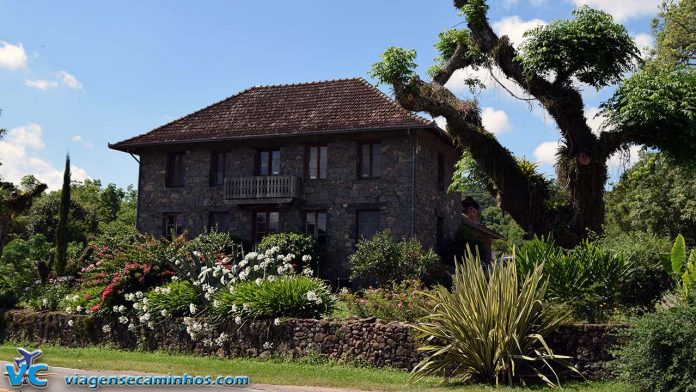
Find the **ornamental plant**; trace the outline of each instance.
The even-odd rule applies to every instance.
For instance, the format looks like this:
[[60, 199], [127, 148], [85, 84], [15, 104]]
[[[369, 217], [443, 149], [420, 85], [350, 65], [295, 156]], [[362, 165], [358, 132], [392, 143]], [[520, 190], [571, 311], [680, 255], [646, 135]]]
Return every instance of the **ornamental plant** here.
[[545, 299], [548, 282], [544, 279], [542, 266], [538, 266], [526, 276], [518, 274], [514, 261], [510, 263], [493, 263], [486, 272], [482, 268], [480, 258], [469, 251], [464, 259], [456, 265], [452, 291], [440, 285], [430, 293], [424, 294], [436, 305], [422, 309], [430, 313], [413, 326], [417, 342], [423, 358], [412, 371], [412, 381], [417, 381], [429, 376], [441, 376], [455, 381], [510, 385], [524, 381], [525, 377], [535, 376], [551, 386], [559, 383], [552, 362], [578, 372], [565, 361], [570, 358], [556, 354], [546, 345], [545, 336], [567, 320], [567, 315], [558, 313]]
[[672, 275], [677, 285], [677, 291], [684, 302], [687, 303], [694, 300], [694, 294], [693, 290], [696, 283], [696, 251], [692, 250], [687, 259], [687, 251], [684, 237], [680, 233], [675, 240], [670, 254], [664, 258], [668, 270]]
[[340, 294], [340, 299], [345, 302], [351, 314], [362, 318], [373, 317], [388, 321], [395, 320], [409, 322], [415, 322], [431, 312], [425, 309], [433, 309], [434, 302], [428, 297], [420, 293], [426, 290], [420, 280], [407, 280], [386, 288], [369, 288], [353, 293], [345, 291]]

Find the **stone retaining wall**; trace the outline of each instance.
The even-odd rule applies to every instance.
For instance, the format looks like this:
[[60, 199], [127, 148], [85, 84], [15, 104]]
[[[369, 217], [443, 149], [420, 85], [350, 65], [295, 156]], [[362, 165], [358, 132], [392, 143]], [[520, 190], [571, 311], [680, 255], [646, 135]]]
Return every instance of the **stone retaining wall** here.
[[[53, 312], [43, 313], [16, 310], [5, 313], [1, 336], [3, 341], [28, 342], [38, 344], [54, 344], [69, 347], [83, 347], [92, 345], [109, 344], [125, 349], [158, 350], [225, 357], [268, 357], [272, 356], [297, 357], [313, 354], [320, 354], [332, 359], [349, 362], [356, 362], [377, 367], [389, 366], [409, 371], [417, 362], [418, 356], [411, 329], [403, 323], [369, 319], [342, 321], [299, 319], [284, 320], [277, 326], [270, 320], [247, 321], [240, 326], [235, 324], [209, 325], [195, 341], [190, 338], [183, 323], [179, 321], [157, 325], [152, 329], [143, 328], [130, 333], [123, 325], [113, 324], [110, 332], [103, 332], [101, 324], [84, 316], [69, 315]], [[592, 379], [606, 376], [605, 361], [612, 359], [607, 349], [616, 342], [616, 331], [624, 326], [588, 325], [564, 326], [547, 340], [556, 353], [572, 356], [577, 366], [586, 377]], [[223, 332], [228, 336], [224, 341], [215, 342]]]

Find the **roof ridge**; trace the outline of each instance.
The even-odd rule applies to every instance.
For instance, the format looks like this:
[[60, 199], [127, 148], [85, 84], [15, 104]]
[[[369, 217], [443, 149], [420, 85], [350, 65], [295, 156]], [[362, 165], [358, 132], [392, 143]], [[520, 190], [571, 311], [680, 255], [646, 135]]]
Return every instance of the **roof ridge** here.
[[359, 81], [364, 81], [363, 77], [355, 76], [357, 77], [352, 77], [329, 79], [303, 82], [287, 83], [260, 85], [253, 86], [247, 89], [248, 90], [260, 88], [290, 87], [295, 86], [300, 86], [318, 84], [324, 84], [333, 82], [348, 81], [354, 80]]

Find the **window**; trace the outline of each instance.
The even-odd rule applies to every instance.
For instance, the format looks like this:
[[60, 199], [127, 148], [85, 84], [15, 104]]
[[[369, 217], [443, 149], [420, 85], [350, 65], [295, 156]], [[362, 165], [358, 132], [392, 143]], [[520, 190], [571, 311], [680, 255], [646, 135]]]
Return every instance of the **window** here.
[[280, 175], [280, 150], [262, 150], [258, 152], [257, 167], [257, 175], [261, 176]]
[[379, 177], [381, 173], [381, 143], [370, 143], [368, 144], [360, 144], [359, 153], [359, 178], [368, 178]]
[[437, 160], [437, 179], [438, 189], [440, 190], [444, 190], [445, 188], [445, 168], [444, 155], [440, 153], [438, 153]]
[[230, 216], [229, 212], [221, 211], [223, 212], [209, 212], [208, 228], [208, 232], [214, 229], [220, 232], [228, 232], [230, 229]]
[[171, 239], [176, 236], [183, 234], [183, 214], [175, 212], [173, 213], [165, 213], [163, 216], [163, 236], [168, 239]]
[[265, 235], [272, 233], [277, 233], [279, 230], [279, 211], [255, 211], [253, 218], [253, 237], [254, 243], [259, 243]]
[[357, 212], [357, 239], [365, 238], [369, 239], [376, 233], [380, 230], [380, 212], [376, 210], [363, 210]]
[[325, 179], [327, 175], [327, 146], [309, 146], [308, 151], [307, 178], [312, 179]]
[[310, 212], [306, 212], [305, 217], [305, 233], [314, 236], [318, 245], [326, 245], [327, 241], [327, 216], [326, 212], [322, 211], [312, 211]]
[[166, 187], [184, 187], [184, 177], [183, 158], [186, 153], [180, 152], [175, 152], [173, 153], [168, 153], [167, 157], [166, 176]]
[[224, 184], [225, 175], [226, 157], [227, 154], [224, 152], [214, 152], [216, 151], [212, 152], [211, 151], [210, 170], [209, 178], [210, 182], [210, 186], [220, 186]]

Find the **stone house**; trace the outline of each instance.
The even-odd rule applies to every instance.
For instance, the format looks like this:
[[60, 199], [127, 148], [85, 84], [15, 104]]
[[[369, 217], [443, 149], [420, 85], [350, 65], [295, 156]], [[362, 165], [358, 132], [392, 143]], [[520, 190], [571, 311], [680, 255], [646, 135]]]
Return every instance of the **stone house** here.
[[396, 238], [415, 236], [426, 246], [441, 250], [464, 221], [460, 195], [446, 192], [460, 153], [447, 133], [430, 121], [409, 112], [361, 78], [295, 84], [253, 87], [144, 134], [110, 145], [113, 149], [139, 156], [137, 227], [141, 232], [165, 235], [186, 233], [194, 235], [215, 226], [252, 246], [268, 233], [290, 231], [309, 233], [317, 239], [322, 253], [319, 276], [334, 281], [349, 279], [351, 269], [346, 258], [353, 252], [356, 240], [386, 229]]

